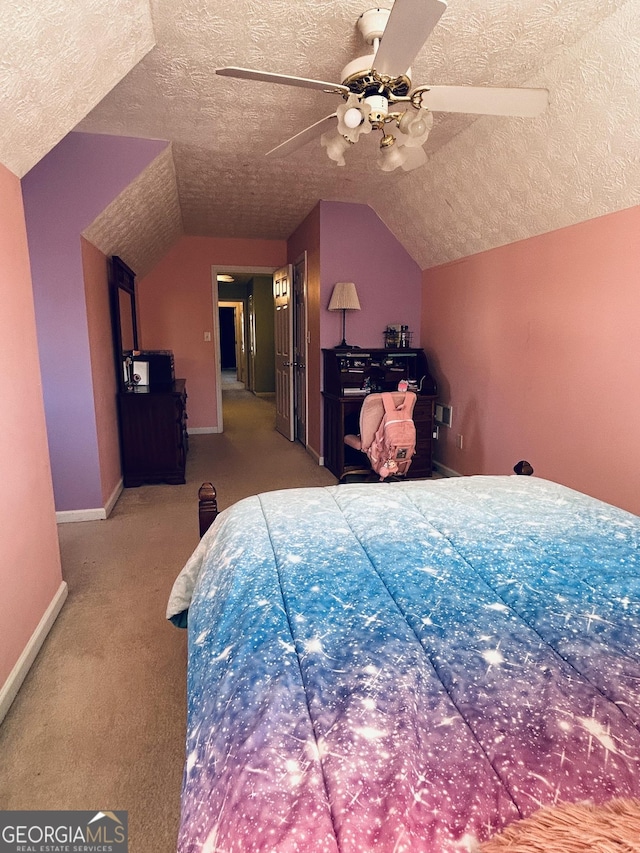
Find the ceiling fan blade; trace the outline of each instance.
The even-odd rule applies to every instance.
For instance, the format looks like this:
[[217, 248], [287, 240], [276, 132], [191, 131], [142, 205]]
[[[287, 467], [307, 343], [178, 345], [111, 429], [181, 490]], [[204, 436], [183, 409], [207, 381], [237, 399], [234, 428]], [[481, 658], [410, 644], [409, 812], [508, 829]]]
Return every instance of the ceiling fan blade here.
[[422, 94], [422, 106], [434, 112], [445, 112], [475, 114], [532, 117], [544, 111], [548, 104], [548, 91], [544, 89], [474, 87], [458, 86], [434, 86]]
[[376, 71], [380, 74], [395, 78], [405, 73], [410, 66], [447, 7], [445, 0], [395, 0], [377, 52], [373, 64]]
[[309, 142], [331, 128], [332, 124], [334, 126], [338, 114], [334, 113], [318, 121], [274, 148], [267, 152], [265, 156], [274, 158], [286, 156]]
[[215, 74], [242, 79], [260, 81], [306, 88], [317, 89], [333, 93], [337, 92], [342, 93], [349, 93], [349, 88], [340, 84], [304, 78], [293, 76], [236, 67], [215, 68]]

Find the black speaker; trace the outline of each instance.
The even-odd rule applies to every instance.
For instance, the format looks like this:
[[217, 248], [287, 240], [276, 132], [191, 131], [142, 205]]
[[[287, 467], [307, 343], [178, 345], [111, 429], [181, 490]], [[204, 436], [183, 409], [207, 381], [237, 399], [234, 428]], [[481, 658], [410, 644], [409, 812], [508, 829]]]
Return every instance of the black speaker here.
[[150, 388], [162, 388], [171, 387], [175, 382], [174, 359], [173, 352], [169, 350], [158, 350], [156, 351], [144, 350], [134, 355], [134, 362], [147, 362], [148, 366], [148, 383]]

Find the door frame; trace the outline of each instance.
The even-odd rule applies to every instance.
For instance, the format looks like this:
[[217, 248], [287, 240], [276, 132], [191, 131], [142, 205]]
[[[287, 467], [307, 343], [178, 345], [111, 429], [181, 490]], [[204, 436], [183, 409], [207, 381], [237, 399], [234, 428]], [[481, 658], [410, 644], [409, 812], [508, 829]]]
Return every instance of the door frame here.
[[[299, 341], [303, 341], [303, 356], [305, 365], [304, 374], [304, 396], [305, 420], [304, 437], [296, 436], [304, 445], [306, 449], [308, 445], [308, 432], [309, 428], [308, 417], [309, 385], [308, 369], [309, 353], [309, 331], [308, 308], [308, 259], [307, 252], [305, 249], [300, 256], [296, 259], [292, 265], [292, 280], [295, 279], [296, 269], [301, 266], [303, 270], [303, 283], [302, 294], [305, 307], [304, 312], [304, 328], [296, 330], [295, 323], [296, 316], [294, 312], [294, 342], [297, 334]], [[297, 408], [294, 396], [294, 421], [297, 426]], [[295, 296], [294, 284], [293, 280], [291, 281], [292, 290]]]
[[218, 308], [230, 308], [234, 309], [234, 329], [236, 336], [235, 344], [236, 366], [236, 370], [237, 378], [246, 384], [247, 368], [247, 352], [245, 326], [245, 320], [246, 306], [244, 300], [219, 300], [218, 304]]
[[293, 291], [293, 268], [291, 264], [286, 264], [275, 272], [273, 277], [274, 325], [275, 349], [275, 429], [289, 441], [295, 441], [295, 386], [296, 374], [294, 348], [295, 303]]
[[231, 274], [236, 273], [245, 275], [249, 274], [273, 276], [273, 274], [279, 267], [248, 266], [228, 265], [216, 264], [211, 266], [212, 286], [213, 313], [214, 352], [216, 379], [216, 399], [217, 425], [214, 432], [219, 433], [224, 432], [222, 397], [222, 387], [220, 341], [220, 332], [218, 310], [219, 293], [217, 275], [226, 273]]

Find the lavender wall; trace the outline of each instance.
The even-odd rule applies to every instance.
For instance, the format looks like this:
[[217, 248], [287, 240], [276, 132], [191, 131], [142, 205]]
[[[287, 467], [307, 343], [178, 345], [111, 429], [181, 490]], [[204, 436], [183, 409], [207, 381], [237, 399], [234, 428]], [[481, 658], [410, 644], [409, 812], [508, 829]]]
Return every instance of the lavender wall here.
[[86, 313], [80, 234], [129, 183], [165, 148], [167, 143], [161, 141], [70, 133], [23, 178], [22, 185], [34, 293], [47, 429], [57, 511], [98, 508], [102, 506], [102, 498]]
[[339, 281], [354, 281], [362, 310], [346, 314], [346, 339], [348, 343], [368, 347], [381, 347], [385, 344], [383, 334], [387, 324], [406, 324], [413, 332], [413, 345], [419, 347], [422, 276], [420, 268], [371, 208], [365, 205], [322, 201], [320, 205], [320, 262], [321, 280], [320, 303], [321, 326], [320, 341], [323, 348], [336, 346], [342, 339], [342, 312], [330, 312], [326, 310], [335, 283]]

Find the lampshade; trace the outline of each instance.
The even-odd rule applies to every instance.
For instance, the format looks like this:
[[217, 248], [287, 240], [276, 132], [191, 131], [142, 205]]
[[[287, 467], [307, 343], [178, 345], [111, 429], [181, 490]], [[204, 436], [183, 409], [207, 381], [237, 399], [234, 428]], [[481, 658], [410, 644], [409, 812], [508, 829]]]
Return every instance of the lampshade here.
[[393, 134], [388, 134], [384, 136], [383, 141], [380, 146], [380, 151], [378, 159], [378, 165], [381, 170], [386, 171], [392, 171], [406, 162], [407, 156], [406, 151], [402, 146], [398, 144]]
[[423, 148], [419, 147], [410, 147], [404, 146], [405, 150], [405, 161], [401, 164], [401, 168], [405, 171], [410, 171], [423, 165], [427, 162], [427, 155]]
[[422, 147], [426, 141], [433, 126], [433, 114], [427, 110], [409, 108], [404, 113], [397, 124], [400, 132], [397, 140], [408, 147]]
[[345, 319], [347, 310], [360, 310], [360, 305], [355, 285], [353, 282], [338, 282], [334, 286], [329, 305], [327, 310], [334, 311], [342, 311], [342, 340], [337, 348], [348, 348], [345, 336]]
[[351, 282], [339, 282], [335, 284], [328, 307], [329, 311], [346, 310], [360, 310], [360, 305], [356, 289], [355, 283]]
[[329, 158], [335, 161], [340, 167], [345, 165], [344, 153], [349, 148], [352, 143], [345, 137], [335, 131], [329, 131], [322, 134], [321, 139], [321, 144], [326, 148]]

